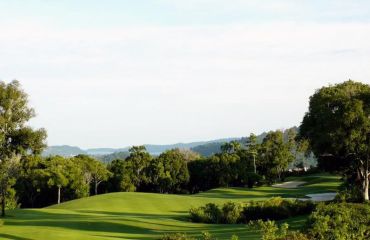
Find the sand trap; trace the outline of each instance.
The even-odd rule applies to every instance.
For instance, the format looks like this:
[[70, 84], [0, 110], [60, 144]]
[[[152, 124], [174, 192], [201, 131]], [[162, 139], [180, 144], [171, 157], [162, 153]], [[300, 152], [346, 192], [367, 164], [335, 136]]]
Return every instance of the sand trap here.
[[330, 201], [334, 200], [335, 196], [336, 198], [337, 193], [323, 193], [319, 194], [309, 194], [305, 196], [310, 197], [307, 199], [298, 199], [301, 200], [308, 200], [316, 202], [323, 201]]
[[307, 182], [301, 181], [288, 181], [290, 182], [286, 182], [278, 184], [272, 185], [274, 187], [281, 188], [285, 188], [289, 189], [293, 188], [297, 188], [301, 185]]

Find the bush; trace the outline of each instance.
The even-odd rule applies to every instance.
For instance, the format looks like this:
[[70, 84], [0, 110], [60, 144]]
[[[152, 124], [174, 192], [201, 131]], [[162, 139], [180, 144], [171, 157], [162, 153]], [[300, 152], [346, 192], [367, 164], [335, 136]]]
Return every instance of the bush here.
[[311, 201], [307, 201], [291, 200], [284, 199], [277, 197], [265, 201], [259, 202], [251, 202], [243, 208], [243, 213], [244, 221], [247, 222], [261, 219], [262, 220], [279, 220], [301, 215], [308, 214], [312, 212], [315, 206]]
[[257, 228], [261, 231], [262, 236], [262, 240], [312, 240], [308, 236], [302, 233], [293, 231], [288, 231], [289, 225], [286, 223], [279, 225], [278, 225], [273, 221], [269, 221], [271, 220], [266, 221], [258, 220], [259, 221], [254, 221], [249, 224], [250, 227]]
[[253, 188], [254, 185], [259, 183], [261, 181], [262, 177], [260, 175], [253, 172], [252, 173], [248, 173], [247, 178], [247, 184], [248, 188]]
[[287, 218], [311, 213], [315, 206], [312, 202], [308, 201], [288, 200], [280, 198], [273, 198], [268, 200], [259, 202], [251, 202], [244, 204], [229, 202], [220, 207], [212, 203], [206, 205], [198, 208], [193, 208], [189, 210], [190, 220], [194, 222], [213, 223], [223, 223], [228, 224], [245, 223], [256, 220], [279, 220]]
[[190, 209], [189, 214], [190, 212], [190, 219], [192, 222], [211, 223], [221, 223], [222, 216], [222, 212], [221, 211], [217, 205], [213, 203], [209, 203], [204, 206], [198, 208], [194, 208]]
[[222, 223], [234, 224], [238, 223], [242, 219], [241, 216], [243, 208], [243, 207], [240, 203], [228, 202], [229, 203], [225, 203], [222, 208]]
[[[201, 236], [202, 237], [198, 239], [190, 237], [183, 233], [166, 234], [160, 239], [163, 240], [218, 240], [212, 236], [209, 232], [202, 232]], [[239, 239], [238, 236], [234, 235], [232, 235], [231, 238], [231, 240], [237, 240]]]
[[329, 205], [320, 204], [317, 208], [311, 215], [308, 222], [310, 235], [315, 239], [320, 240], [353, 240], [351, 239], [361, 240], [370, 239], [370, 205], [364, 204], [355, 204], [341, 203], [339, 204], [327, 204]]
[[262, 235], [262, 240], [275, 240], [281, 237], [284, 237], [287, 233], [288, 228], [288, 224], [283, 224], [279, 226], [273, 221], [267, 220], [269, 221], [265, 221], [259, 220], [257, 221], [253, 221], [249, 223], [249, 226], [253, 228], [257, 228], [261, 231]]
[[338, 202], [344, 202], [359, 203], [363, 202], [362, 190], [357, 186], [357, 185], [346, 182], [341, 186], [341, 190], [340, 191], [335, 198], [335, 201]]
[[196, 240], [193, 238], [191, 238], [186, 235], [187, 234], [180, 233], [177, 233], [173, 234], [166, 234], [160, 239], [163, 240]]

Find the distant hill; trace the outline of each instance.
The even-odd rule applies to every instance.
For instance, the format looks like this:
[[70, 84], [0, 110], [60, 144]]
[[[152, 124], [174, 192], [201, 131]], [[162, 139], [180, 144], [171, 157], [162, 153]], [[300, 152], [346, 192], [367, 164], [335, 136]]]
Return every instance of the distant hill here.
[[[114, 153], [127, 152], [130, 147], [116, 148], [100, 148], [82, 149], [78, 147], [71, 146], [65, 145], [60, 146], [51, 146], [46, 149], [43, 153], [44, 156], [56, 155], [67, 156], [74, 156], [80, 154], [84, 154], [97, 156], [110, 155]], [[204, 141], [185, 143], [180, 143], [164, 145], [144, 144], [148, 152], [153, 155], [158, 155], [167, 150], [176, 148], [185, 149], [190, 149], [202, 145], [213, 143], [225, 143], [239, 138], [226, 138], [224, 139], [220, 139], [208, 141]]]
[[63, 145], [59, 146], [50, 146], [44, 151], [42, 155], [45, 156], [59, 155], [62, 156], [73, 156], [81, 154], [87, 154], [87, 152], [83, 150], [78, 147], [66, 145]]
[[[192, 146], [191, 150], [198, 153], [203, 156], [205, 156], [207, 157], [221, 152], [221, 147], [225, 142], [236, 141], [240, 142], [244, 146], [248, 138], [247, 137], [243, 137], [241, 138], [233, 138], [225, 139], [225, 141], [219, 141], [211, 142], [193, 147]], [[263, 133], [257, 136], [257, 142], [261, 143], [267, 134], [266, 132]]]
[[129, 152], [128, 151], [125, 151], [121, 152], [116, 152], [104, 155], [94, 155], [95, 158], [105, 163], [109, 163], [116, 159], [120, 159], [124, 160], [125, 159], [129, 156]]

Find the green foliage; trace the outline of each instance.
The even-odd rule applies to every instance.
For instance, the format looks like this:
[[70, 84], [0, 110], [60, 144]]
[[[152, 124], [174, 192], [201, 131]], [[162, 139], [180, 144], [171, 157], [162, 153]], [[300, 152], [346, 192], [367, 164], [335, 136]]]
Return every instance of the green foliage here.
[[311, 213], [314, 209], [315, 205], [309, 201], [288, 200], [278, 197], [263, 201], [258, 201], [260, 202], [253, 201], [242, 204], [240, 203], [229, 202], [225, 203], [221, 206], [211, 203], [205, 205], [198, 208], [194, 208], [190, 209], [189, 214], [190, 220], [194, 222], [213, 223], [223, 223], [227, 224], [246, 223], [257, 220], [280, 220]]
[[276, 197], [265, 201], [256, 202], [252, 201], [244, 207], [243, 213], [245, 221], [251, 221], [260, 219], [263, 220], [276, 220], [287, 219], [287, 218], [301, 215], [308, 214], [312, 212], [315, 206], [312, 202], [308, 201], [290, 200], [284, 199], [280, 197]]
[[269, 132], [264, 139], [260, 148], [259, 153], [259, 162], [260, 160], [259, 167], [260, 171], [272, 182], [277, 179], [281, 181], [281, 175], [287, 168], [291, 162], [295, 159], [292, 153], [292, 142], [288, 139], [286, 142], [284, 139], [284, 135], [282, 131], [279, 130], [274, 132]]
[[174, 193], [179, 192], [186, 187], [186, 185], [189, 180], [189, 174], [186, 161], [185, 156], [180, 150], [176, 149], [172, 150], [169, 150], [163, 153], [157, 158], [152, 161], [148, 167], [147, 171], [147, 175], [148, 175], [154, 188], [161, 193]]
[[314, 212], [310, 215], [309, 222], [309, 232], [315, 240], [351, 240], [353, 239], [360, 240], [370, 239], [370, 205], [366, 204], [354, 204], [342, 203], [340, 204], [328, 204], [330, 205], [320, 204]]
[[242, 215], [243, 205], [239, 203], [231, 202], [226, 202], [222, 207], [222, 223], [235, 224], [239, 222], [242, 218]]
[[265, 221], [259, 220], [255, 223], [261, 231], [262, 233], [262, 240], [274, 240], [278, 239], [287, 235], [288, 227], [289, 227], [288, 224], [285, 223], [279, 226], [276, 225], [274, 221], [269, 221], [271, 220]]
[[172, 234], [166, 234], [160, 239], [163, 240], [195, 240], [195, 239], [190, 237], [183, 233], [176, 233]]
[[39, 154], [45, 147], [46, 131], [43, 129], [35, 130], [27, 126], [26, 123], [35, 116], [34, 110], [28, 106], [28, 97], [21, 87], [18, 81], [13, 81], [8, 84], [1, 81], [0, 84], [0, 127], [1, 131], [0, 138], [0, 192], [2, 215], [3, 217], [5, 215], [5, 211], [7, 195], [11, 186], [15, 182], [15, 178], [18, 173], [17, 169], [20, 158], [26, 155]]
[[222, 212], [216, 204], [212, 203], [207, 203], [203, 208], [202, 206], [204, 218], [206, 221], [206, 223], [220, 223], [222, 218]]
[[369, 200], [369, 179], [370, 175], [369, 171], [370, 151], [370, 85], [351, 81], [348, 81], [343, 83], [321, 88], [310, 97], [309, 110], [304, 116], [300, 130], [300, 138], [309, 140], [311, 149], [319, 159], [319, 164], [321, 168], [329, 171], [340, 171], [350, 176], [357, 175], [360, 180], [357, 184], [362, 190], [363, 200]]
[[[209, 232], [205, 231], [201, 233], [201, 238], [196, 238], [190, 237], [183, 233], [166, 234], [160, 239], [163, 240], [217, 240], [217, 238], [214, 238]], [[239, 239], [237, 235], [232, 235], [230, 239], [233, 240], [237, 240]]]

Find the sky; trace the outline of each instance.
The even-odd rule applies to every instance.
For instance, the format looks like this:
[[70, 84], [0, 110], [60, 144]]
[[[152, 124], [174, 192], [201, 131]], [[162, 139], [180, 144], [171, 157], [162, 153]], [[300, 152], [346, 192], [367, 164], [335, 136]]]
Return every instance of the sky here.
[[166, 144], [245, 136], [255, 133], [298, 126], [307, 110], [309, 98], [318, 88], [352, 79], [370, 84], [370, 1], [364, 0], [262, 0], [104, 0], [57, 1], [43, 0], [0, 0], [0, 80], [7, 82], [17, 78], [29, 95], [30, 105], [35, 108], [37, 115], [29, 124], [36, 128], [44, 127], [48, 131], [48, 145], [60, 145], [67, 144], [84, 148], [103, 147], [122, 147], [141, 144]]

